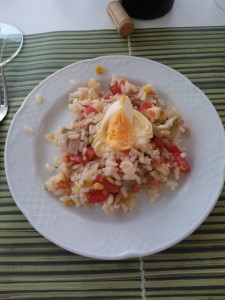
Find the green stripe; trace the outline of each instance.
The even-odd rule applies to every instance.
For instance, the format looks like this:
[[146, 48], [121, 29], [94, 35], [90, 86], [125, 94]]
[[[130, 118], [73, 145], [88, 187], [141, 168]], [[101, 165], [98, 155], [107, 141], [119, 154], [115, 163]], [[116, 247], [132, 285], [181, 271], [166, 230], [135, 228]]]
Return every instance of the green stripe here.
[[[52, 73], [70, 64], [81, 60], [104, 55], [119, 54], [128, 55], [128, 43], [126, 38], [122, 38], [113, 30], [104, 30], [100, 31], [55, 32], [25, 36], [22, 51], [13, 61], [5, 66], [5, 70], [9, 91], [10, 105], [8, 114], [0, 126], [0, 299], [98, 299], [141, 299], [141, 284], [140, 263], [138, 259], [108, 262], [86, 258], [66, 251], [53, 244], [38, 234], [27, 221], [15, 204], [11, 196], [7, 185], [4, 168], [4, 146], [9, 126], [14, 115], [30, 91], [39, 83]], [[196, 300], [212, 299], [217, 300], [224, 300], [225, 294], [225, 221], [225, 189], [224, 189], [213, 211], [204, 223], [189, 237], [177, 245], [163, 252], [144, 258], [145, 281], [146, 295], [147, 299]], [[131, 37], [132, 55], [148, 58], [166, 64], [185, 75], [207, 95], [220, 115], [222, 121], [225, 125], [225, 27], [196, 28], [137, 29]]]

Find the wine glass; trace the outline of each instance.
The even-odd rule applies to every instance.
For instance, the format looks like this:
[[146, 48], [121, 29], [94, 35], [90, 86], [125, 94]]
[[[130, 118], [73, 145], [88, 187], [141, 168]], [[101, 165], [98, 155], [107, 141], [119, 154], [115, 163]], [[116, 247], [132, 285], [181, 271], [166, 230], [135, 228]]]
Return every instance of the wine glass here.
[[13, 25], [8, 24], [4, 23], [0, 23], [0, 76], [1, 84], [3, 92], [3, 96], [2, 97], [2, 92], [0, 87], [0, 121], [6, 116], [8, 109], [8, 94], [6, 80], [3, 69], [3, 65], [4, 65], [10, 61], [18, 54], [21, 49], [23, 42], [23, 35], [21, 31], [16, 27]]
[[23, 35], [21, 31], [16, 27], [13, 25], [4, 23], [0, 23], [0, 65], [1, 67], [5, 64], [13, 59], [19, 52], [22, 46], [23, 42]]

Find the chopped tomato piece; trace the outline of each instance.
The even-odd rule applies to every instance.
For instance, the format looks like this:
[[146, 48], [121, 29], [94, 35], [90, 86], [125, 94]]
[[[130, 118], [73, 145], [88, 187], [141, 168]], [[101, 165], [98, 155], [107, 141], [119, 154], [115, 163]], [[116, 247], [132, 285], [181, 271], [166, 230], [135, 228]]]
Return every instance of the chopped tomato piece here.
[[160, 165], [161, 161], [160, 159], [152, 159], [151, 164], [154, 168], [155, 168]]
[[92, 113], [98, 113], [98, 110], [96, 109], [92, 106], [88, 106], [84, 111], [84, 114], [87, 116]]
[[81, 154], [75, 154], [77, 155], [70, 156], [70, 161], [75, 164], [80, 164], [84, 163], [84, 161]]
[[181, 152], [181, 151], [176, 145], [170, 144], [172, 145], [166, 145], [166, 149], [171, 153], [173, 154], [177, 153], [180, 154]]
[[159, 188], [160, 184], [160, 182], [155, 180], [152, 180], [148, 185], [148, 187], [152, 189]]
[[125, 150], [121, 151], [126, 155], [129, 155], [130, 151], [130, 149]]
[[141, 188], [141, 185], [137, 184], [138, 185], [133, 186], [132, 190], [135, 194], [136, 193], [140, 192]]
[[91, 203], [99, 203], [104, 202], [107, 198], [106, 192], [105, 194], [104, 191], [100, 190], [90, 190], [87, 194], [88, 198], [88, 202]]
[[140, 107], [140, 111], [143, 111], [152, 107], [153, 106], [152, 103], [148, 102], [143, 102]]
[[103, 178], [99, 175], [98, 175], [95, 180], [95, 183], [102, 183], [104, 187], [104, 189], [107, 193], [111, 193], [114, 194], [119, 192], [119, 188], [116, 184], [112, 183], [105, 178]]
[[189, 173], [191, 170], [189, 165], [186, 159], [180, 156], [180, 153], [174, 153], [174, 159], [180, 169], [181, 173]]
[[96, 154], [93, 148], [91, 147], [87, 147], [87, 149], [85, 153], [85, 157], [87, 158], [87, 161], [89, 161], [93, 160], [96, 156]]
[[111, 92], [109, 92], [105, 94], [104, 99], [106, 100], [110, 99], [111, 95], [112, 96]]
[[57, 182], [57, 186], [62, 189], [65, 189], [67, 186], [67, 184], [65, 180], [60, 180]]
[[156, 112], [153, 110], [147, 110], [147, 116], [149, 117], [153, 117], [153, 119], [156, 115]]
[[184, 130], [184, 133], [189, 133], [190, 131], [189, 127], [185, 126], [183, 126]]
[[164, 147], [164, 143], [162, 138], [155, 136], [153, 137], [153, 141], [158, 148], [163, 149]]
[[119, 86], [124, 86], [126, 81], [123, 79], [119, 82]]
[[122, 93], [121, 88], [118, 84], [114, 84], [116, 85], [109, 86], [109, 90], [111, 91], [113, 95], [120, 94]]
[[117, 185], [110, 182], [106, 179], [103, 179], [102, 184], [103, 184], [106, 191], [106, 192], [111, 193], [113, 194], [118, 193], [119, 189], [119, 187]]
[[118, 165], [118, 167], [120, 167], [121, 161], [121, 159], [117, 158], [119, 159], [115, 159], [115, 160]]
[[65, 155], [63, 159], [64, 162], [66, 163], [70, 163], [71, 162], [70, 157], [69, 155]]
[[95, 182], [100, 183], [101, 183], [103, 179], [101, 176], [101, 175], [98, 174], [96, 177], [94, 182], [97, 183]]

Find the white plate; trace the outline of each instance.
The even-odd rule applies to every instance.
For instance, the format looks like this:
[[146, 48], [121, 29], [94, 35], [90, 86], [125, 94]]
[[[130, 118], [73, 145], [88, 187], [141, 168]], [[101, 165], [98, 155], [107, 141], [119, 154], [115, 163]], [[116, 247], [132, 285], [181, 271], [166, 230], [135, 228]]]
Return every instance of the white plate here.
[[[185, 77], [171, 68], [153, 61], [140, 58], [124, 56], [106, 56], [73, 64], [53, 74], [36, 87], [28, 96], [14, 118], [9, 130], [6, 143], [5, 160], [5, 166], [8, 183], [13, 197], [17, 205], [35, 229], [52, 242], [72, 252], [90, 257], [102, 259], [119, 259], [149, 255], [163, 250], [177, 243], [192, 233], [205, 219], [213, 208], [220, 194], [224, 181], [225, 159], [225, 140], [223, 127], [216, 111], [211, 103], [205, 95]], [[161, 98], [171, 104], [175, 104], [180, 110], [182, 115], [189, 127], [191, 132], [184, 142], [187, 146], [188, 158], [192, 171], [181, 180], [179, 188], [174, 192], [163, 190], [160, 201], [153, 203], [149, 202], [148, 195], [144, 192], [138, 196], [137, 205], [133, 212], [127, 215], [121, 214], [113, 216], [106, 216], [100, 207], [78, 209], [64, 206], [53, 196], [46, 192], [43, 186], [49, 175], [45, 168], [45, 162], [51, 162], [58, 150], [44, 139], [44, 135], [55, 130], [57, 126], [69, 124], [71, 119], [71, 115], [67, 108], [67, 95], [72, 89], [70, 80], [74, 79], [82, 86], [92, 78], [96, 78], [106, 88], [109, 83], [113, 73], [125, 78], [137, 84], [152, 83]], [[107, 71], [102, 75], [96, 75], [95, 70], [96, 65], [103, 65]], [[44, 97], [43, 104], [36, 104], [35, 97], [38, 93]], [[35, 132], [31, 134], [24, 131], [23, 125], [31, 126]]]

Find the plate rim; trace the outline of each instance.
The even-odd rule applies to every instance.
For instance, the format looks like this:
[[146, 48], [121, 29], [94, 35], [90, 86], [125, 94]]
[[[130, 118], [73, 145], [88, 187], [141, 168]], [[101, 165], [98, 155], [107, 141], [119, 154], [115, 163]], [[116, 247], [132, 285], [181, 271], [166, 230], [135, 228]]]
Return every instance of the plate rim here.
[[[68, 65], [56, 71], [48, 76], [32, 89], [28, 94], [24, 100], [22, 104], [15, 114], [10, 124], [6, 139], [5, 145], [4, 158], [4, 162], [6, 177], [9, 189], [15, 203], [19, 209], [23, 214], [34, 229], [38, 232], [44, 237], [56, 245], [66, 250], [76, 254], [96, 259], [109, 260], [116, 260], [140, 257], [155, 254], [167, 249], [175, 245], [180, 242], [186, 238], [196, 230], [205, 220], [210, 214], [215, 205], [218, 200], [224, 185], [225, 173], [225, 159], [223, 162], [223, 168], [219, 184], [220, 186], [214, 199], [210, 203], [210, 209], [202, 214], [197, 223], [194, 227], [189, 228], [181, 237], [175, 238], [169, 243], [165, 246], [164, 244], [155, 251], [143, 251], [142, 253], [133, 250], [124, 252], [113, 256], [107, 255], [105, 256], [93, 254], [87, 254], [88, 251], [78, 251], [72, 247], [66, 245], [66, 247], [60, 242], [49, 236], [48, 232], [42, 231], [42, 228], [39, 228], [36, 223], [35, 225], [31, 222], [29, 217], [23, 207], [20, 201], [17, 200], [14, 191], [11, 186], [9, 177], [9, 172], [7, 162], [8, 145], [13, 125], [18, 115], [24, 108], [27, 102], [29, 102], [30, 96], [37, 90], [47, 81], [52, 77], [59, 73], [75, 66], [84, 62], [93, 61], [98, 61], [104, 59], [115, 59], [119, 58], [128, 59], [134, 59], [152, 63], [160, 65], [177, 73], [184, 78], [189, 85], [200, 91], [202, 96], [206, 99], [208, 103], [214, 111], [217, 118], [217, 121], [221, 124], [220, 129], [223, 130], [223, 126], [219, 115], [214, 106], [207, 96], [203, 92], [200, 88], [199, 88], [188, 78], [184, 75], [178, 71], [168, 66], [157, 61], [141, 57], [134, 56], [120, 55], [107, 55], [78, 61]], [[223, 144], [224, 149], [225, 147], [225, 135], [224, 133]]]

